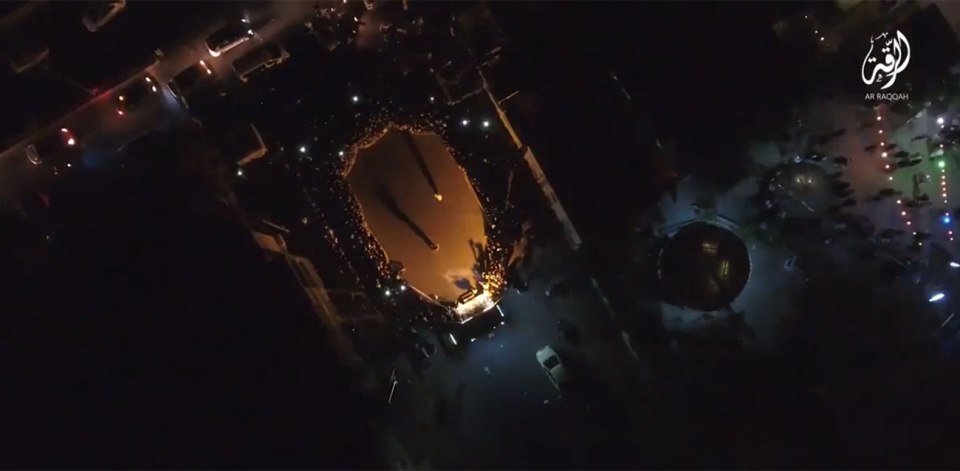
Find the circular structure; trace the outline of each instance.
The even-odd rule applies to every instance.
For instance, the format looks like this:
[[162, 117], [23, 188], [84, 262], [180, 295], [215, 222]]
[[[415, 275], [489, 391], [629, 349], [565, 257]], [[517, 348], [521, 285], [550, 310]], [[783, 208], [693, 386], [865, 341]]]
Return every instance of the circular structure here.
[[463, 304], [465, 293], [477, 292], [485, 278], [486, 238], [483, 212], [479, 199], [465, 173], [440, 137], [431, 133], [416, 133], [391, 127], [368, 146], [361, 147], [346, 176], [350, 189], [359, 203], [366, 228], [383, 249], [388, 260], [400, 262], [404, 268], [402, 276], [414, 290], [425, 296], [449, 305]]
[[704, 311], [714, 311], [729, 306], [744, 288], [750, 274], [750, 262], [747, 248], [741, 239], [730, 231], [715, 225], [702, 222], [695, 222], [682, 227], [666, 244], [660, 253], [658, 268], [659, 279], [667, 302]]
[[826, 211], [834, 199], [834, 185], [829, 175], [821, 166], [807, 162], [801, 162], [786, 166], [777, 170], [767, 181], [765, 189], [771, 200], [784, 210], [786, 217], [795, 218], [805, 218], [818, 217]]

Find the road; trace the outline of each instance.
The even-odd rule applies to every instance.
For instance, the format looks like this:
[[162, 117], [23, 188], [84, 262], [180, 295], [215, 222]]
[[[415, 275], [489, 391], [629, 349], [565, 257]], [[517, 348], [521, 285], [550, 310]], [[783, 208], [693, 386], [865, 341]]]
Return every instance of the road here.
[[[135, 113], [121, 117], [115, 113], [114, 102], [117, 92], [141, 77], [141, 72], [97, 96], [87, 103], [46, 127], [44, 131], [67, 127], [74, 131], [84, 148], [82, 163], [93, 167], [124, 144], [142, 135], [187, 118], [185, 112], [165, 86], [160, 100], [146, 104]], [[155, 63], [144, 70], [164, 84], [183, 70], [202, 59], [209, 61], [215, 69], [218, 80], [225, 81], [233, 80], [231, 63], [263, 42], [279, 39], [287, 28], [304, 21], [313, 14], [314, 2], [274, 2], [262, 15], [271, 16], [275, 19], [258, 31], [260, 37], [241, 45], [218, 58], [210, 58], [203, 40], [223, 24], [225, 19], [212, 17], [208, 25], [181, 42], [178, 47], [164, 51]], [[46, 169], [36, 167], [29, 163], [23, 153], [24, 148], [35, 136], [14, 145], [0, 153], [0, 199], [11, 199], [24, 192], [35, 191], [55, 177]], [[330, 5], [338, 5], [342, 2], [329, 1]], [[127, 8], [138, 8], [135, 3]]]
[[[509, 322], [488, 337], [477, 339], [461, 357], [449, 357], [439, 349], [420, 377], [406, 363], [398, 369], [403, 380], [392, 407], [397, 413], [390, 428], [415, 464], [426, 462], [437, 468], [562, 468], [615, 466], [627, 434], [625, 422], [630, 403], [639, 404], [637, 364], [625, 348], [588, 279], [578, 279], [564, 296], [545, 297], [545, 287], [555, 280], [534, 275], [528, 292], [508, 291], [499, 304]], [[555, 347], [579, 387], [560, 395], [535, 358], [535, 352], [547, 344]], [[564, 275], [563, 268], [570, 265], [558, 240], [535, 253], [534, 272]], [[577, 344], [564, 339], [557, 325], [562, 317], [578, 326], [581, 339]], [[437, 420], [434, 412], [437, 402], [447, 402], [448, 420]]]

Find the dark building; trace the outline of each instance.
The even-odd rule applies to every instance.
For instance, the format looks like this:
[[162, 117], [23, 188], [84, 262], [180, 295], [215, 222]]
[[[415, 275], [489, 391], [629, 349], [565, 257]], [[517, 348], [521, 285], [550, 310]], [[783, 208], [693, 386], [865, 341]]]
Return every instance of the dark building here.
[[[4, 416], [2, 453], [8, 465], [54, 466], [183, 467], [373, 467], [360, 406], [328, 342], [321, 320], [304, 300], [302, 287], [272, 273], [246, 227], [237, 223], [227, 207], [216, 213], [197, 203], [182, 171], [146, 164], [132, 174], [90, 173], [64, 183], [51, 197], [51, 213], [64, 227], [52, 242], [52, 260], [43, 278], [25, 287], [4, 286], [17, 310], [4, 316], [3, 358], [16, 359], [17, 367], [5, 367], [6, 386], [0, 396]], [[174, 132], [142, 142], [136, 159], [176, 167], [175, 155], [191, 151]]]

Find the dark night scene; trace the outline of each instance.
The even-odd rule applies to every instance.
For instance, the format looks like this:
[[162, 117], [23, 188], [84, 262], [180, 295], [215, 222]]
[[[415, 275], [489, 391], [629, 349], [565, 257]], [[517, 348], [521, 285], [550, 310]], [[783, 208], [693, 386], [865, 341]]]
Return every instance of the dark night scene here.
[[0, 300], [0, 467], [27, 469], [545, 469], [956, 469], [960, 460], [960, 215], [960, 2], [944, 0], [702, 1], [307, 0], [10, 0], [0, 7]]

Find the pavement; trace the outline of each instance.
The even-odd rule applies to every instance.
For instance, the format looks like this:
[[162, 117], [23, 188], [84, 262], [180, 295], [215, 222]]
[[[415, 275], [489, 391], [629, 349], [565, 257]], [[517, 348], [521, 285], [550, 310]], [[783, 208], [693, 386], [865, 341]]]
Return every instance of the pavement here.
[[[462, 356], [450, 357], [439, 348], [422, 374], [417, 374], [403, 358], [396, 369], [403, 376], [392, 408], [400, 411], [389, 428], [417, 467], [456, 468], [545, 468], [597, 467], [615, 462], [621, 442], [618, 434], [630, 403], [640, 401], [638, 366], [627, 350], [587, 276], [574, 279], [564, 294], [545, 295], [552, 278], [534, 275], [526, 292], [507, 292], [499, 304], [509, 321], [490, 336], [473, 342]], [[535, 352], [547, 344], [555, 347], [574, 379], [585, 387], [560, 395], [535, 358]], [[558, 240], [535, 252], [534, 270], [542, 264], [551, 273], [557, 265], [570, 265], [563, 261], [568, 253]], [[564, 339], [557, 324], [562, 317], [577, 326], [581, 339], [575, 344]], [[438, 420], [435, 407], [445, 401], [449, 416]]]

